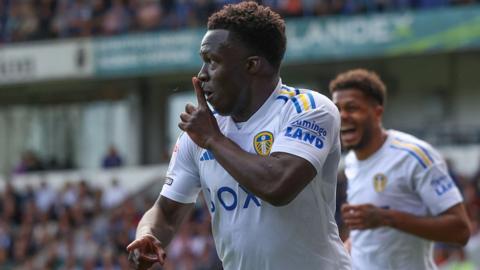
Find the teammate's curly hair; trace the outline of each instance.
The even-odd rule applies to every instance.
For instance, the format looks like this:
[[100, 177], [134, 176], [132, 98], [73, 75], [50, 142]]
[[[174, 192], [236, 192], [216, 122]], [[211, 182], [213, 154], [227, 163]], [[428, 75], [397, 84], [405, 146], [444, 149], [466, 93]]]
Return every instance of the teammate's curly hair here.
[[208, 18], [208, 30], [223, 29], [230, 31], [236, 35], [252, 52], [260, 55], [266, 58], [271, 65], [278, 68], [283, 58], [286, 48], [285, 23], [283, 19], [276, 13], [269, 8], [259, 5], [255, 2], [242, 2], [238, 4], [227, 5], [217, 12]]
[[355, 69], [338, 74], [336, 78], [330, 82], [329, 89], [331, 94], [337, 91], [345, 90], [350, 89], [356, 89], [361, 91], [365, 95], [380, 105], [384, 106], [386, 102], [386, 86], [380, 78], [375, 72], [369, 70], [363, 69]]

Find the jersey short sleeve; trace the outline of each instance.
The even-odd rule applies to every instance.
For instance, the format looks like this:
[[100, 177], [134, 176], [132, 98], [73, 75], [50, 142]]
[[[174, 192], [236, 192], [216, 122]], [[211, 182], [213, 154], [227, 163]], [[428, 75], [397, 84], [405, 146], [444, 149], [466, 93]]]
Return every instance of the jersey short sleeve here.
[[[310, 91], [310, 92], [294, 97], [286, 104], [286, 108], [284, 112], [285, 118], [280, 128], [280, 132], [275, 139], [272, 148], [272, 152], [284, 152], [299, 156], [307, 160], [316, 168], [319, 173], [333, 146], [338, 146], [339, 130], [340, 123], [338, 111], [332, 102], [325, 97], [319, 94]], [[308, 102], [308, 106], [300, 103], [303, 95], [307, 96], [305, 98]]]
[[161, 192], [161, 195], [178, 202], [183, 203], [195, 203], [201, 188], [199, 173], [197, 164], [195, 163], [194, 154], [197, 146], [193, 143], [187, 134], [183, 133], [178, 139], [173, 152], [166, 175], [166, 179]]
[[422, 168], [419, 173], [416, 174], [414, 181], [415, 188], [432, 215], [437, 215], [447, 210], [453, 206], [463, 201], [462, 197], [456, 185], [448, 173], [447, 167], [443, 161], [441, 162], [436, 162], [427, 168]]

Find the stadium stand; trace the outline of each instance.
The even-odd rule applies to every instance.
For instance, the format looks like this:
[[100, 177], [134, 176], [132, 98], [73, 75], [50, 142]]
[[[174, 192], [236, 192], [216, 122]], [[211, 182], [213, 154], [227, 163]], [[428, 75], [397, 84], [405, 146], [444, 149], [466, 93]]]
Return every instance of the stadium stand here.
[[[161, 186], [162, 181], [152, 176], [164, 173], [166, 167], [143, 169], [150, 170], [149, 177], [132, 171], [126, 178], [123, 170], [111, 172], [84, 174], [93, 178], [87, 179], [63, 180], [50, 183], [35, 175], [17, 177], [6, 183], [0, 195], [1, 220], [0, 225], [0, 261], [1, 269], [128, 269], [125, 247], [134, 237], [137, 223], [142, 215], [156, 198], [157, 194], [151, 190], [153, 186], [157, 191]], [[208, 212], [204, 203], [199, 202], [188, 222], [184, 225], [172, 243], [169, 250], [169, 263], [163, 269], [196, 269], [200, 270], [219, 269], [219, 262], [212, 242]], [[46, 177], [50, 179], [72, 176], [63, 171]], [[105, 185], [104, 179], [120, 174], [121, 178], [112, 180], [111, 185]]]
[[[139, 32], [196, 27], [204, 25], [209, 15], [225, 4], [240, 2], [236, 0], [184, 0], [180, 1], [166, 0], [26, 0], [22, 1], [0, 0], [0, 41], [7, 42], [17, 42], [58, 38], [94, 36], [105, 36], [120, 35], [129, 32]], [[451, 5], [462, 5], [475, 3], [475, 0], [391, 0], [385, 1], [367, 0], [363, 1], [347, 0], [265, 0], [260, 2], [271, 7], [285, 17], [341, 15], [364, 14], [413, 9], [429, 9]]]

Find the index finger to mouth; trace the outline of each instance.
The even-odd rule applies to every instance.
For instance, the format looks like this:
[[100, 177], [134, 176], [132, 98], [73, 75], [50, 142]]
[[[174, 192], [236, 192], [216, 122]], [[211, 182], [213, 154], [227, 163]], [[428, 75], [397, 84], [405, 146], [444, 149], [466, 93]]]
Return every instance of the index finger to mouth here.
[[197, 98], [198, 105], [199, 107], [208, 108], [207, 102], [205, 97], [203, 89], [202, 90], [201, 82], [197, 77], [193, 77], [192, 79], [192, 83], [194, 87], [194, 88]]

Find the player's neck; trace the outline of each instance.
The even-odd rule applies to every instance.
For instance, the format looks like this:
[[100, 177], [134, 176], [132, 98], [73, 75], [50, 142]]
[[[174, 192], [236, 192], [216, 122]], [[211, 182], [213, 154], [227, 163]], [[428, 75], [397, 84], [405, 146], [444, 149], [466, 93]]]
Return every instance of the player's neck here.
[[358, 160], [365, 160], [367, 159], [375, 153], [382, 147], [386, 140], [388, 136], [388, 134], [386, 130], [381, 127], [380, 127], [375, 131], [377, 132], [373, 132], [372, 136], [370, 139], [368, 144], [367, 144], [363, 147], [354, 150], [356, 156]]
[[232, 119], [236, 122], [245, 122], [258, 111], [267, 100], [275, 89], [278, 83], [279, 77], [266, 81], [260, 81], [257, 83], [252, 84], [250, 91], [249, 100], [246, 101], [248, 104], [244, 109], [231, 115]]

